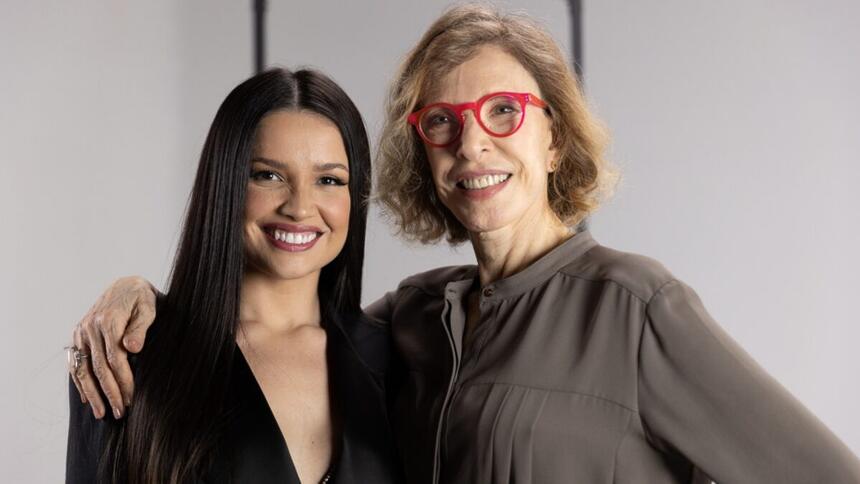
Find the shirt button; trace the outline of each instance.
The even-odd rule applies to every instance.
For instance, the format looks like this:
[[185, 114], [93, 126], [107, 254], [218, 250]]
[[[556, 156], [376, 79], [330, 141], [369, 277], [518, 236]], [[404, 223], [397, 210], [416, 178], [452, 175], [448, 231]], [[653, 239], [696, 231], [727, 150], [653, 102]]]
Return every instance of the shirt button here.
[[490, 286], [491, 287], [485, 287], [483, 290], [483, 296], [486, 297], [492, 297], [494, 293], [494, 288]]

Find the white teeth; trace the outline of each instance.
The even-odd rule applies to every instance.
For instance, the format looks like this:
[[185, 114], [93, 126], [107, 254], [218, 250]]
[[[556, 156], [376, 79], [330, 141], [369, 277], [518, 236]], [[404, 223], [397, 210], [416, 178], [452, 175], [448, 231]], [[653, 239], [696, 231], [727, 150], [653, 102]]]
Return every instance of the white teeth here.
[[496, 185], [507, 180], [512, 175], [506, 174], [499, 174], [495, 175], [485, 175], [480, 177], [462, 180], [462, 185], [469, 190], [481, 189]]
[[274, 237], [278, 240], [290, 244], [304, 245], [315, 239], [319, 235], [314, 232], [299, 233], [293, 232], [288, 232], [280, 230], [275, 230]]

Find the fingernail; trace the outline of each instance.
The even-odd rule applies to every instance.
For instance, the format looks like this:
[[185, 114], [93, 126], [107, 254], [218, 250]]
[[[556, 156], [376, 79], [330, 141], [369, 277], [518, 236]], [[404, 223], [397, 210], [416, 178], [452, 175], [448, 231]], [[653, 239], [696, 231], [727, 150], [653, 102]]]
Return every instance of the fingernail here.
[[82, 395], [80, 396], [81, 400], [82, 405], [83, 404], [87, 404], [87, 402], [86, 398]]
[[101, 419], [103, 416], [103, 412], [99, 409], [93, 405], [92, 407], [94, 416], [97, 419]]
[[116, 419], [120, 419], [122, 415], [120, 409], [116, 407], [113, 407], [113, 413]]

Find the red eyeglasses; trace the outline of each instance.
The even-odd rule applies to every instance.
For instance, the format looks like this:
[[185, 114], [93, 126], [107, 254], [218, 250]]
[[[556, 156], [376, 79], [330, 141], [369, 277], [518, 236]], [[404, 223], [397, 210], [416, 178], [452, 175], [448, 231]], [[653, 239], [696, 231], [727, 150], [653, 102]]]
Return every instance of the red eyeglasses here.
[[496, 92], [485, 95], [476, 101], [454, 105], [447, 103], [434, 103], [412, 113], [408, 116], [408, 122], [415, 127], [422, 139], [428, 144], [435, 147], [446, 147], [460, 138], [465, 120], [463, 113], [467, 110], [472, 110], [478, 123], [485, 132], [495, 137], [506, 137], [515, 133], [523, 123], [527, 104], [532, 104], [544, 110], [548, 107], [546, 103], [535, 95], [529, 93]]

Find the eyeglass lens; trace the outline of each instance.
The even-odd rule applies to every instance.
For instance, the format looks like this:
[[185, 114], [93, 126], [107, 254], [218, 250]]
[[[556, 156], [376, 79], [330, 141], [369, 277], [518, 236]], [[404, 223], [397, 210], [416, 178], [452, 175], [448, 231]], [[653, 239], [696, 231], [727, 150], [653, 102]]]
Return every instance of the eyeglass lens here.
[[[505, 95], [499, 95], [488, 99], [480, 106], [479, 119], [485, 130], [494, 135], [501, 136], [508, 135], [517, 129], [522, 118], [523, 110], [519, 101], [515, 98]], [[435, 144], [443, 145], [451, 142], [461, 131], [461, 118], [450, 108], [440, 106], [427, 111], [421, 116], [420, 123], [422, 132], [429, 141]]]

